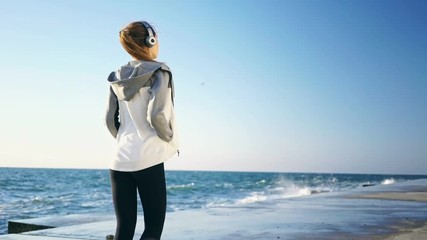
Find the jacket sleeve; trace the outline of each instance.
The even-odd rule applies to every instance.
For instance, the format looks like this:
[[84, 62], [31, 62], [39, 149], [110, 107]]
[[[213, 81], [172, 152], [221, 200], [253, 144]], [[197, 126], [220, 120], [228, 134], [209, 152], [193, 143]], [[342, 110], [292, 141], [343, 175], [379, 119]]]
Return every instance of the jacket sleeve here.
[[168, 72], [163, 70], [159, 70], [155, 72], [155, 76], [153, 84], [151, 88], [151, 93], [154, 97], [152, 111], [150, 115], [151, 117], [151, 123], [157, 134], [160, 138], [167, 142], [171, 141], [173, 137], [173, 132], [167, 118], [165, 114], [166, 109], [167, 101], [171, 101], [171, 95], [168, 90], [170, 86], [170, 76]]
[[118, 130], [120, 126], [119, 116], [119, 112], [118, 101], [117, 97], [113, 91], [111, 87], [110, 88], [109, 97], [109, 101], [107, 107], [105, 118], [105, 122], [108, 129], [113, 137], [116, 138], [117, 136]]

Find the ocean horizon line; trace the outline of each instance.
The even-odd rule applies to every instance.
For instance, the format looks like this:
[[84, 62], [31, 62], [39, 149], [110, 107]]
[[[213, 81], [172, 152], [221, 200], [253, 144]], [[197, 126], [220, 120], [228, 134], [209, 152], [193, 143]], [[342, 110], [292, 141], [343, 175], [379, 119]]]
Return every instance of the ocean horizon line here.
[[[423, 174], [417, 173], [385, 173], [365, 172], [367, 173], [359, 172], [332, 172], [310, 171], [267, 171], [245, 170], [224, 170], [192, 169], [167, 169], [166, 167], [165, 171], [180, 172], [201, 172], [224, 173], [256, 173], [260, 174], [264, 173], [269, 174], [319, 174], [326, 175], [324, 174], [347, 175], [375, 175], [394, 176], [398, 175], [399, 176], [426, 176], [427, 178], [427, 173]], [[102, 168], [90, 167], [86, 168], [74, 167], [76, 168], [70, 167], [31, 167], [33, 166], [25, 167], [21, 166], [17, 167], [11, 166], [0, 166], [0, 169], [29, 169], [52, 170], [110, 170], [107, 168]]]

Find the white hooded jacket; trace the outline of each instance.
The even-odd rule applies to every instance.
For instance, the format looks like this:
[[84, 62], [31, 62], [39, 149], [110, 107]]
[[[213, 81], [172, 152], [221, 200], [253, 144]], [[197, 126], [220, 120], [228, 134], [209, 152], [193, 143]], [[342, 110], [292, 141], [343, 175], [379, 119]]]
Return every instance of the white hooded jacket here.
[[169, 159], [178, 152], [179, 143], [174, 110], [174, 90], [172, 76], [170, 69], [164, 64], [156, 62], [144, 61], [131, 61], [116, 71], [111, 73], [108, 78], [110, 85], [110, 95], [105, 119], [107, 127], [112, 135], [118, 142], [115, 156], [110, 165], [110, 169], [118, 171], [124, 171], [128, 172], [141, 170], [161, 163]]

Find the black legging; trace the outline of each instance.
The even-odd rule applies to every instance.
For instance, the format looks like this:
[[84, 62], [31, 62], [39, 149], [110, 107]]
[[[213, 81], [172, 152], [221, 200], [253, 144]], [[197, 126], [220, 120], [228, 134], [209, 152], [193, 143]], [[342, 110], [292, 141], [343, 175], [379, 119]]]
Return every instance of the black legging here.
[[137, 218], [137, 200], [136, 191], [137, 189], [143, 206], [145, 228], [144, 232], [140, 239], [149, 238], [160, 239], [162, 232], [165, 219], [166, 209], [166, 188], [164, 167], [163, 163], [151, 167], [143, 170], [132, 172], [123, 172], [110, 170], [110, 176], [111, 180], [113, 201], [117, 220], [117, 224], [115, 240], [132, 240], [134, 235]]

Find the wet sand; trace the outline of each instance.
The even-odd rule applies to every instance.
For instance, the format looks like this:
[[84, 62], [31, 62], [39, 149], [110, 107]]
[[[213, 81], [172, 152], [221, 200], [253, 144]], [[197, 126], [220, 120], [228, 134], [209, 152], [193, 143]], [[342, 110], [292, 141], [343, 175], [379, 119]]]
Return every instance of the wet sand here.
[[426, 222], [423, 226], [411, 228], [402, 228], [398, 229], [399, 233], [395, 234], [392, 235], [386, 238], [388, 240], [420, 240], [427, 239], [427, 224]]

